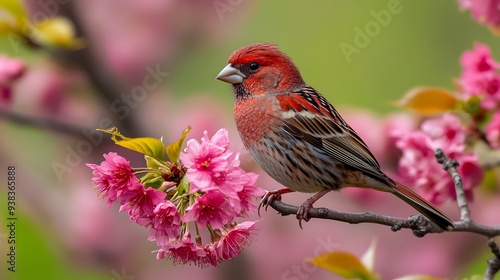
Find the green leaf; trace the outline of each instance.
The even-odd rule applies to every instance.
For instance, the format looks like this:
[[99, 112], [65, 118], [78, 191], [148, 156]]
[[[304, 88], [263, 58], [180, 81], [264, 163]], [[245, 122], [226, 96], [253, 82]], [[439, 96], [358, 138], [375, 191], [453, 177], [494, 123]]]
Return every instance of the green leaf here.
[[147, 187], [152, 187], [156, 189], [158, 189], [162, 184], [164, 182], [163, 177], [162, 177], [160, 172], [149, 172], [141, 178], [141, 183], [142, 183]]
[[482, 109], [480, 104], [481, 102], [480, 98], [477, 96], [471, 96], [470, 98], [465, 101], [461, 101], [459, 105], [460, 109], [461, 109], [467, 113], [472, 116], [475, 116], [481, 113]]
[[159, 170], [157, 169], [162, 168], [169, 170], [168, 166], [162, 161], [160, 161], [155, 158], [148, 155], [145, 155], [146, 166], [151, 169]]
[[191, 126], [188, 126], [183, 132], [180, 139], [174, 143], [170, 144], [166, 147], [166, 151], [170, 162], [174, 163], [177, 162], [182, 148], [183, 143], [187, 135], [191, 129]]
[[124, 136], [119, 132], [117, 128], [111, 128], [107, 130], [99, 129], [96, 130], [107, 133], [112, 135], [111, 139], [118, 145], [123, 147], [140, 153], [154, 158], [160, 161], [165, 161], [165, 147], [163, 143], [158, 139], [146, 137], [136, 138], [129, 138]]
[[188, 180], [187, 181], [187, 176], [184, 176], [179, 183], [179, 184], [177, 188], [179, 196], [180, 195], [186, 194], [188, 193], [190, 188], [190, 184]]
[[357, 279], [370, 280], [377, 279], [377, 277], [371, 273], [367, 269], [358, 258], [350, 253], [341, 251], [335, 251], [322, 254], [314, 258], [309, 260], [313, 264], [317, 266], [330, 271], [338, 275], [347, 279]]
[[456, 98], [452, 93], [445, 89], [432, 87], [418, 87], [411, 90], [404, 95], [396, 104], [398, 106], [411, 109], [419, 113], [424, 115], [428, 115], [440, 113], [455, 109], [457, 106], [458, 102]]

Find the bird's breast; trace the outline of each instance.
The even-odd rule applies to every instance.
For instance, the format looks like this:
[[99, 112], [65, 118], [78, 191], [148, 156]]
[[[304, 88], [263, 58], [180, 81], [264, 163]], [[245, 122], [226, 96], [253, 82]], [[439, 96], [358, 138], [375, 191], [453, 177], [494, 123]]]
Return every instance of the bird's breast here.
[[273, 103], [257, 98], [251, 98], [253, 99], [242, 100], [235, 103], [234, 110], [234, 116], [236, 125], [245, 146], [249, 149], [255, 143], [262, 141], [266, 133], [272, 130], [273, 126], [276, 126], [279, 120], [273, 113]]

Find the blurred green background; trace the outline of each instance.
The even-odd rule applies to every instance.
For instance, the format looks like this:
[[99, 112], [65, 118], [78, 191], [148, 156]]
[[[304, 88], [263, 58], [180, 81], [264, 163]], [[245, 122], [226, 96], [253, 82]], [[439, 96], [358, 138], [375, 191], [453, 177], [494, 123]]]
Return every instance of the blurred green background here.
[[[167, 80], [176, 101], [201, 94], [208, 95], [218, 102], [223, 103], [229, 115], [232, 107], [232, 96], [229, 86], [213, 79], [225, 65], [229, 54], [237, 48], [250, 43], [263, 42], [275, 43], [294, 60], [308, 83], [317, 89], [338, 107], [355, 107], [364, 108], [384, 114], [398, 109], [391, 106], [390, 102], [397, 100], [410, 88], [422, 85], [454, 88], [452, 79], [460, 74], [459, 57], [464, 50], [471, 49], [475, 41], [488, 44], [499, 60], [500, 40], [470, 18], [469, 12], [460, 12], [456, 1], [410, 0], [398, 1], [402, 12], [392, 15], [389, 24], [382, 26], [375, 36], [369, 38], [367, 46], [359, 48], [359, 53], [352, 54], [349, 62], [339, 46], [344, 43], [355, 46], [356, 27], [363, 29], [375, 20], [371, 12], [385, 10], [391, 1], [319, 1], [276, 0], [272, 1], [243, 1], [229, 13], [242, 13], [237, 9], [248, 9], [243, 18], [243, 22], [235, 28], [226, 25], [223, 30], [229, 33], [206, 47], [198, 46], [183, 53], [175, 70]], [[56, 237], [51, 226], [23, 210], [26, 200], [18, 196], [17, 257], [17, 273], [5, 272], [5, 262], [1, 264], [0, 279], [70, 279], [110, 279], [114, 277], [110, 272], [71, 264], [66, 259], [64, 246]], [[46, 159], [56, 152], [60, 143], [45, 132], [32, 128], [6, 123], [2, 127], [3, 148], [10, 149], [29, 165], [18, 166], [19, 176], [23, 176], [23, 170], [37, 170], [41, 179], [54, 176]], [[49, 53], [24, 48], [18, 53], [13, 51], [8, 38], [1, 38], [0, 51], [9, 55], [21, 57], [34, 64]], [[466, 275], [483, 274], [486, 265], [482, 260], [468, 270], [462, 267], [461, 271], [467, 270]], [[0, 211], [2, 218], [6, 216], [6, 207], [2, 206]], [[5, 193], [0, 191], [0, 201], [6, 201]], [[2, 185], [6, 182], [4, 169], [1, 176]], [[219, 25], [233, 24], [233, 22], [219, 21]], [[28, 188], [36, 186], [19, 185], [19, 188]], [[5, 235], [5, 227], [1, 227], [0, 234]], [[64, 183], [53, 188], [64, 188]]]

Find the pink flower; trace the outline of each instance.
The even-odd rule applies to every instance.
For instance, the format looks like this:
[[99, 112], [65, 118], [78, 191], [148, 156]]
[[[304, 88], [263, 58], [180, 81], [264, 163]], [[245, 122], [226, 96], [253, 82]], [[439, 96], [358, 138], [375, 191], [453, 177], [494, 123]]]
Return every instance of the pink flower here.
[[238, 193], [242, 191], [245, 185], [253, 185], [248, 183], [254, 179], [254, 177], [239, 167], [240, 165], [239, 154], [234, 154], [228, 150], [228, 135], [226, 130], [220, 129], [210, 140], [205, 130], [201, 143], [193, 139], [189, 140], [187, 143], [186, 153], [182, 153], [180, 157], [182, 163], [188, 168], [187, 177], [190, 183], [190, 193], [194, 193], [198, 191], [205, 192], [212, 190], [216, 190], [220, 192], [231, 200], [231, 205], [235, 207], [236, 213], [241, 210]]
[[[229, 200], [236, 205], [232, 207], [234, 207], [237, 212], [241, 212], [241, 215], [245, 215], [248, 211], [253, 211], [257, 208], [253, 202], [254, 197], [260, 197], [264, 195], [265, 191], [261, 188], [254, 186], [257, 179], [258, 175], [254, 173], [247, 173], [249, 180], [245, 185], [242, 190], [238, 192], [238, 198], [234, 203], [232, 199]], [[239, 210], [237, 205], [239, 202]]]
[[219, 191], [211, 190], [196, 199], [195, 203], [188, 207], [187, 212], [182, 218], [183, 222], [187, 222], [195, 220], [201, 227], [209, 224], [216, 229], [221, 228], [225, 224], [233, 220], [236, 215], [235, 211], [231, 207], [225, 197]]
[[212, 250], [205, 246], [202, 247], [192, 242], [189, 231], [187, 232], [180, 241], [168, 243], [157, 251], [157, 259], [161, 259], [166, 258], [172, 259], [174, 264], [183, 264], [192, 263], [202, 267], [206, 266], [208, 264], [215, 266], [218, 264], [216, 260], [215, 255]]
[[435, 160], [434, 153], [435, 148], [441, 148], [447, 156], [458, 161], [460, 165], [458, 168], [459, 173], [463, 176], [463, 186], [467, 196], [472, 199], [472, 188], [478, 186], [482, 180], [483, 176], [483, 172], [479, 166], [477, 157], [465, 151], [465, 129], [453, 115], [447, 114], [438, 119], [433, 119], [425, 121], [421, 126], [421, 130], [412, 132], [400, 138], [397, 143], [397, 147], [402, 150], [403, 154], [399, 162], [399, 173], [409, 186], [417, 188], [422, 193], [423, 197], [437, 204], [441, 203], [450, 197], [455, 198], [455, 191], [452, 179]]
[[5, 56], [0, 56], [0, 85], [7, 85], [11, 83], [22, 76], [25, 70], [25, 68], [24, 64], [21, 60], [9, 58]]
[[487, 25], [493, 29], [498, 29], [500, 26], [500, 0], [459, 0], [459, 4], [462, 11], [463, 10], [470, 9], [473, 18], [478, 22], [483, 25]]
[[465, 73], [482, 73], [486, 72], [493, 71], [500, 68], [500, 65], [494, 60], [492, 56], [491, 51], [488, 45], [479, 43], [474, 43], [474, 49], [472, 50], [465, 51], [462, 55], [460, 59], [460, 63]]
[[132, 221], [134, 221], [143, 226], [145, 226], [151, 223], [151, 218], [157, 205], [164, 201], [166, 194], [163, 192], [155, 189], [151, 187], [145, 188], [144, 185], [140, 183], [136, 183], [123, 192], [121, 196], [121, 205], [119, 211], [121, 212], [127, 210], [130, 217]]
[[227, 150], [228, 144], [227, 131], [221, 128], [210, 140], [205, 130], [201, 143], [194, 139], [189, 140], [187, 143], [186, 153], [180, 153], [180, 159], [184, 166], [188, 168], [188, 172], [187, 177], [191, 185], [190, 194], [199, 190], [205, 190], [215, 185], [214, 178], [226, 170], [229, 164], [228, 159], [231, 155], [231, 152]]
[[214, 243], [214, 249], [218, 258], [222, 260], [228, 260], [233, 258], [239, 255], [244, 247], [250, 242], [251, 232], [254, 228], [255, 224], [255, 221], [247, 221], [236, 225], [235, 227], [224, 233], [220, 239]]
[[500, 64], [495, 61], [492, 56], [489, 48], [487, 45], [476, 43], [473, 50], [465, 51], [462, 55], [460, 61], [463, 70], [460, 81], [462, 87], [461, 94], [466, 98], [473, 96], [478, 96], [482, 97], [481, 106], [486, 109], [491, 109], [495, 107], [500, 100], [500, 76], [496, 70], [500, 68]]
[[94, 186], [100, 198], [107, 197], [108, 203], [108, 207], [120, 197], [123, 191], [129, 187], [137, 184], [140, 182], [134, 174], [129, 162], [124, 158], [112, 152], [103, 155], [105, 159], [100, 165], [92, 164], [87, 164], [87, 166], [93, 169], [93, 179]]
[[9, 58], [5, 56], [0, 56], [0, 107], [8, 107], [12, 101], [12, 84], [18, 79], [22, 76], [25, 71], [24, 63], [20, 60], [14, 59]]
[[179, 235], [181, 222], [179, 213], [176, 207], [172, 202], [168, 201], [163, 201], [157, 205], [153, 212], [154, 215], [151, 220], [152, 229], [151, 230], [149, 240], [154, 241], [156, 240], [158, 245], [163, 246], [167, 244], [171, 238], [175, 238]]
[[486, 133], [486, 138], [491, 146], [491, 147], [496, 149], [500, 148], [500, 114], [499, 112], [495, 112], [492, 117], [492, 120], [488, 124], [486, 127], [485, 135]]
[[449, 114], [445, 114], [440, 118], [430, 119], [422, 123], [421, 127], [421, 131], [430, 137], [433, 141], [433, 145], [437, 148], [444, 148], [448, 150], [463, 150], [464, 148], [466, 136], [466, 130], [463, 126], [458, 118], [453, 115]]

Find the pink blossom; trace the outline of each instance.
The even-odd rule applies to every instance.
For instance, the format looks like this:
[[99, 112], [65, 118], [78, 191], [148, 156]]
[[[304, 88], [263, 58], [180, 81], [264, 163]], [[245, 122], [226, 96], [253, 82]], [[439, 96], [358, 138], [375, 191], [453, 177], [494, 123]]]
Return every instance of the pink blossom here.
[[473, 18], [478, 22], [483, 25], [487, 25], [493, 29], [498, 29], [500, 26], [500, 0], [459, 0], [459, 4], [462, 11], [463, 10], [470, 9]]
[[227, 130], [221, 129], [209, 140], [206, 130], [201, 140], [201, 143], [194, 139], [192, 139], [187, 142], [186, 153], [180, 153], [180, 159], [184, 166], [188, 168], [188, 172], [187, 177], [191, 185], [190, 193], [200, 190], [205, 190], [215, 185], [213, 178], [222, 172], [226, 171], [229, 164], [228, 159], [231, 155], [231, 152], [227, 150], [228, 145]]
[[485, 135], [486, 133], [486, 138], [491, 146], [491, 147], [496, 149], [500, 148], [500, 113], [498, 112], [497, 112], [493, 114], [492, 119], [488, 124], [486, 127]]
[[21, 60], [9, 58], [5, 56], [0, 56], [0, 85], [6, 85], [11, 83], [22, 76], [25, 70], [25, 68], [24, 64]]
[[224, 233], [220, 239], [214, 243], [214, 249], [218, 258], [222, 260], [228, 260], [233, 258], [239, 255], [244, 247], [250, 242], [251, 232], [254, 228], [255, 224], [255, 221], [247, 221], [236, 225], [235, 227]]
[[409, 186], [417, 188], [423, 197], [437, 204], [441, 203], [450, 197], [455, 198], [455, 194], [454, 185], [451, 176], [448, 175], [436, 161], [434, 154], [435, 148], [441, 148], [447, 156], [458, 161], [460, 164], [457, 171], [464, 177], [463, 184], [467, 197], [472, 198], [472, 188], [478, 186], [482, 180], [483, 176], [482, 170], [479, 166], [477, 156], [465, 151], [465, 129], [460, 123], [457, 118], [447, 113], [440, 118], [425, 121], [421, 126], [421, 130], [412, 132], [400, 138], [397, 143], [397, 147], [401, 150], [403, 154], [399, 162], [399, 173]]
[[152, 228], [150, 232], [149, 241], [155, 241], [156, 239], [158, 245], [163, 246], [167, 244], [171, 238], [175, 238], [179, 235], [181, 222], [179, 213], [176, 207], [172, 202], [168, 201], [163, 201], [157, 205], [153, 212], [154, 215], [151, 219]]
[[249, 180], [244, 186], [242, 190], [238, 192], [238, 200], [229, 199], [234, 204], [233, 208], [238, 212], [239, 212], [243, 215], [250, 211], [253, 211], [257, 208], [253, 202], [254, 197], [260, 197], [264, 195], [265, 191], [261, 188], [257, 187], [254, 185], [257, 179], [258, 175], [254, 173], [247, 173]]
[[466, 136], [466, 130], [463, 126], [458, 118], [453, 115], [449, 114], [445, 114], [440, 118], [430, 119], [421, 124], [421, 131], [430, 137], [433, 141], [433, 145], [437, 148], [442, 148], [446, 147], [446, 149], [451, 150], [463, 150], [464, 148]]
[[492, 56], [491, 51], [488, 45], [479, 43], [474, 43], [474, 49], [472, 50], [465, 51], [462, 55], [460, 59], [460, 63], [465, 73], [482, 73], [495, 70], [500, 68], [500, 64], [495, 61]]
[[234, 201], [239, 199], [238, 192], [242, 191], [244, 187], [251, 179], [247, 173], [239, 167], [240, 165], [239, 154], [235, 154], [228, 150], [228, 132], [224, 129], [220, 129], [210, 140], [205, 130], [201, 143], [193, 139], [189, 140], [187, 143], [186, 153], [181, 153], [180, 159], [184, 166], [188, 168], [187, 177], [190, 183], [190, 194], [198, 191], [205, 192], [212, 190], [217, 190]]
[[233, 220], [237, 213], [233, 210], [224, 196], [219, 191], [211, 190], [196, 199], [194, 203], [185, 210], [189, 211], [182, 217], [183, 222], [193, 221], [195, 220], [201, 227], [209, 224], [215, 229], [220, 228], [225, 224]]
[[208, 263], [214, 266], [218, 265], [215, 256], [212, 250], [207, 247], [203, 246], [199, 246], [192, 241], [189, 232], [187, 232], [180, 241], [168, 243], [157, 251], [157, 259], [161, 259], [166, 258], [172, 259], [174, 264], [183, 264], [192, 263], [202, 267], [206, 266]]
[[500, 67], [500, 64], [493, 59], [490, 49], [487, 45], [476, 43], [473, 50], [466, 51], [461, 55], [460, 63], [463, 68], [460, 80], [461, 88], [462, 86], [461, 93], [465, 99], [474, 96], [482, 97], [481, 106], [486, 109], [491, 109], [495, 107], [500, 100], [500, 76], [497, 71]]
[[155, 189], [151, 187], [145, 188], [143, 184], [137, 183], [128, 188], [122, 193], [121, 198], [121, 205], [119, 211], [127, 211], [132, 221], [135, 221], [139, 224], [145, 226], [151, 223], [151, 218], [157, 205], [164, 201], [166, 194], [163, 192]]
[[0, 107], [8, 107], [12, 101], [12, 84], [18, 79], [22, 76], [25, 71], [25, 67], [22, 61], [17, 59], [13, 59], [2, 55], [0, 55]]
[[120, 197], [123, 191], [129, 187], [137, 184], [140, 182], [134, 174], [129, 162], [124, 158], [111, 151], [110, 153], [103, 155], [105, 159], [100, 165], [92, 164], [87, 164], [93, 171], [93, 179], [94, 186], [100, 198], [107, 197], [108, 203], [108, 207]]

